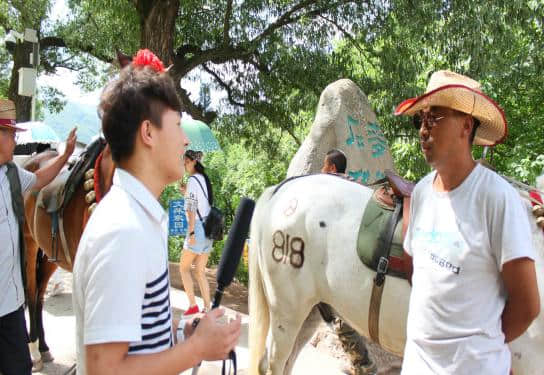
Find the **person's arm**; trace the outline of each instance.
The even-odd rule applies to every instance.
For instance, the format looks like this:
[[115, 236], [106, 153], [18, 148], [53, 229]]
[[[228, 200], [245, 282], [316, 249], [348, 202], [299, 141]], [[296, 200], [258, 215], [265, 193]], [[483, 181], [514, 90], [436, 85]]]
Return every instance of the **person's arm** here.
[[203, 360], [219, 360], [227, 358], [229, 353], [236, 346], [241, 330], [241, 320], [239, 316], [228, 324], [221, 324], [218, 319], [224, 314], [224, 309], [214, 309], [203, 317], [192, 335], [186, 340], [165, 351], [157, 353], [140, 355], [127, 355], [129, 343], [108, 343], [89, 345], [85, 346], [87, 373], [91, 375], [107, 375], [114, 374], [118, 375], [129, 374], [133, 375], [144, 374], [177, 374], [195, 366]]
[[404, 270], [406, 277], [406, 278], [410, 285], [412, 285], [413, 265], [413, 259], [405, 250], [403, 253], [403, 260]]
[[532, 259], [525, 257], [512, 260], [504, 263], [501, 275], [508, 295], [502, 315], [502, 329], [507, 343], [515, 339], [524, 333], [531, 323], [540, 313], [540, 300], [534, 263]]
[[36, 182], [33, 187], [33, 190], [39, 190], [43, 187], [48, 184], [57, 176], [61, 169], [68, 160], [72, 154], [75, 148], [76, 138], [76, 128], [73, 128], [69, 134], [66, 140], [66, 146], [65, 150], [63, 154], [58, 156], [52, 160], [45, 166], [39, 169], [35, 172], [36, 178]]
[[185, 198], [186, 206], [186, 214], [188, 223], [187, 234], [186, 234], [189, 239], [189, 245], [195, 245], [195, 236], [189, 234], [194, 232], [195, 228], [196, 215], [196, 211], [198, 208], [198, 196], [195, 190], [195, 181], [193, 181], [193, 177], [190, 177], [187, 182]]
[[186, 211], [188, 223], [187, 235], [189, 238], [189, 244], [194, 246], [195, 242], [195, 237], [194, 233], [195, 223], [195, 212], [191, 211]]

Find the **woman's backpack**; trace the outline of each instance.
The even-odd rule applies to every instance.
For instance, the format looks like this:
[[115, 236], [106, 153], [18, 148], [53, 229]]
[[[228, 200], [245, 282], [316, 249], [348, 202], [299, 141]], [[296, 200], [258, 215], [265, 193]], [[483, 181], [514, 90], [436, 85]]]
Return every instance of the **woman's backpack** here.
[[[197, 213], [199, 218], [203, 224], [206, 237], [213, 240], [219, 241], [223, 239], [224, 233], [224, 214], [217, 208], [212, 205], [209, 214], [204, 221], [197, 207]], [[204, 189], [197, 177], [191, 176], [195, 178], [204, 194], [208, 200], [208, 195]]]

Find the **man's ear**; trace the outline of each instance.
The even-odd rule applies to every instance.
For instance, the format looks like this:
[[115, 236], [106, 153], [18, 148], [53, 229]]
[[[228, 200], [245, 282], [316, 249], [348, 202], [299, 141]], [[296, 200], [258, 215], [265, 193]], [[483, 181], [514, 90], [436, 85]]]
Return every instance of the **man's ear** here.
[[463, 124], [463, 133], [468, 137], [469, 137], [471, 133], [474, 126], [474, 121], [472, 117], [470, 116], [466, 116], [464, 121]]
[[147, 146], [151, 146], [153, 144], [153, 140], [155, 133], [154, 131], [155, 129], [151, 122], [148, 120], [144, 120], [141, 124], [138, 133], [140, 139], [143, 144]]

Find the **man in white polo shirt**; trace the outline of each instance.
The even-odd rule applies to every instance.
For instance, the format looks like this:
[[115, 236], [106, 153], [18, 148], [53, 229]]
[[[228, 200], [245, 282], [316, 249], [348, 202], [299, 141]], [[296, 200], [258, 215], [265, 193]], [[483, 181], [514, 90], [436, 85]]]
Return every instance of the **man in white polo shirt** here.
[[157, 200], [166, 185], [183, 177], [183, 155], [188, 141], [180, 126], [181, 105], [173, 82], [158, 59], [146, 50], [139, 52], [132, 63], [122, 70], [118, 79], [109, 84], [102, 96], [100, 105], [103, 132], [111, 150], [112, 156], [117, 165], [112, 188], [99, 204], [88, 222], [80, 242], [74, 267], [73, 297], [77, 334], [77, 371], [79, 375], [86, 374], [177, 374], [196, 365], [203, 360], [224, 359], [235, 346], [240, 334], [240, 318], [226, 324], [220, 324], [217, 320], [225, 311], [217, 309], [203, 316], [194, 333], [189, 323], [177, 330], [179, 342], [175, 344], [169, 293], [167, 234], [166, 213]]
[[24, 244], [22, 235], [24, 219], [23, 194], [32, 188], [38, 190], [49, 183], [58, 173], [73, 152], [76, 140], [75, 128], [68, 137], [65, 152], [45, 167], [38, 170], [34, 173], [29, 172], [21, 168], [12, 162], [15, 145], [16, 132], [25, 130], [17, 127], [15, 121], [16, 115], [14, 102], [8, 100], [0, 100], [0, 276], [0, 373], [6, 375], [17, 374], [31, 374], [32, 365], [28, 345], [28, 339], [23, 306], [25, 297], [23, 281], [24, 275]]

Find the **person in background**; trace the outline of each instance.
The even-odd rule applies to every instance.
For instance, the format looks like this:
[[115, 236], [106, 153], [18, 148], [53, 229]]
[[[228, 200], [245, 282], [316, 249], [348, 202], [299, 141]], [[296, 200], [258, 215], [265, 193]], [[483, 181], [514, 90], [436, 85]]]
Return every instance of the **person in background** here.
[[0, 373], [7, 375], [24, 375], [31, 374], [32, 364], [28, 344], [28, 337], [24, 312], [24, 306], [25, 294], [24, 290], [25, 254], [23, 233], [24, 215], [24, 208], [23, 193], [30, 191], [37, 191], [50, 182], [56, 177], [74, 150], [76, 141], [76, 130], [72, 129], [67, 139], [64, 153], [58, 156], [45, 166], [32, 173], [21, 168], [12, 161], [16, 144], [16, 133], [24, 130], [16, 126], [16, 115], [15, 106], [12, 101], [1, 99], [0, 104], [0, 281]]
[[184, 315], [189, 316], [199, 312], [194, 293], [194, 286], [191, 274], [191, 268], [194, 263], [195, 266], [195, 276], [200, 288], [201, 294], [204, 301], [204, 310], [209, 311], [211, 306], [209, 285], [205, 272], [205, 268], [213, 245], [213, 241], [205, 236], [203, 223], [209, 212], [213, 203], [213, 190], [209, 179], [201, 162], [203, 152], [187, 150], [184, 157], [185, 170], [190, 176], [187, 182], [185, 197], [185, 206], [188, 224], [188, 228], [180, 261], [180, 271], [184, 289], [189, 299], [189, 307]]
[[344, 153], [337, 149], [332, 149], [326, 153], [324, 160], [323, 166], [321, 172], [324, 173], [332, 173], [345, 174], [347, 166], [347, 159]]

